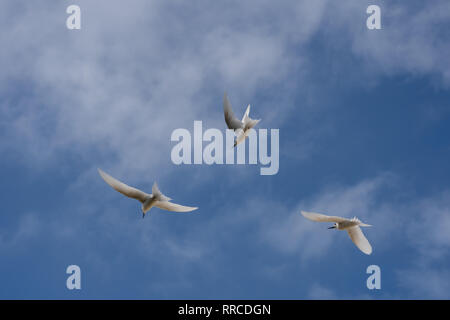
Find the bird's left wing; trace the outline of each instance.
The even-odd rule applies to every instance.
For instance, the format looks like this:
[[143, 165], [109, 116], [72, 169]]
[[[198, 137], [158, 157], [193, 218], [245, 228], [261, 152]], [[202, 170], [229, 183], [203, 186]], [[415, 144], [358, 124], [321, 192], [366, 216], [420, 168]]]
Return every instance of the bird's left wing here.
[[98, 169], [98, 171], [100, 175], [106, 183], [110, 185], [112, 188], [126, 196], [132, 198], [139, 200], [141, 202], [145, 202], [146, 200], [150, 195], [140, 190], [133, 187], [129, 186], [122, 182], [114, 178], [100, 169]]
[[364, 235], [360, 227], [359, 226], [355, 226], [348, 229], [347, 230], [348, 233], [351, 239], [358, 248], [364, 253], [368, 255], [372, 254], [372, 248], [369, 242], [365, 236]]
[[306, 218], [313, 221], [320, 222], [335, 222], [337, 223], [347, 221], [348, 219], [336, 216], [330, 216], [318, 213], [309, 212], [301, 211], [301, 214]]
[[157, 201], [155, 204], [155, 206], [161, 209], [177, 212], [189, 212], [198, 209], [198, 207], [194, 207], [184, 206], [167, 201]]
[[235, 130], [243, 127], [243, 125], [241, 121], [235, 116], [232, 110], [231, 105], [226, 95], [224, 95], [223, 105], [224, 111], [225, 120], [228, 128], [231, 129]]

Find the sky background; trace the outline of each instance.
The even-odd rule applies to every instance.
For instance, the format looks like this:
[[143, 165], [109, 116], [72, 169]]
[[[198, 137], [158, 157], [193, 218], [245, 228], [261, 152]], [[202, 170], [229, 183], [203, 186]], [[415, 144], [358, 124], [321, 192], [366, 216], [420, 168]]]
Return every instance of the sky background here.
[[[313, 1], [126, 1], [31, 1], [1, 1], [0, 7], [0, 299], [433, 299], [450, 299], [450, 59], [450, 1], [317, 0]], [[237, 116], [251, 103], [251, 117], [262, 119], [257, 128], [280, 129], [280, 171], [274, 176], [260, 176], [260, 165], [174, 165], [170, 158], [172, 130], [179, 128], [193, 129], [194, 120], [203, 120], [203, 127], [225, 129], [221, 99], [226, 91]], [[153, 208], [143, 221], [138, 202], [127, 199], [107, 186], [97, 173], [98, 167], [129, 184], [150, 192], [153, 181], [177, 203], [200, 207], [194, 213], [172, 213]], [[300, 210], [358, 218], [374, 226], [363, 230], [373, 247], [372, 255], [366, 256], [353, 245], [346, 233], [327, 229], [328, 225], [315, 223], [301, 217]], [[66, 289], [66, 267], [72, 264], [81, 266], [82, 290]], [[382, 30], [368, 30], [366, 9], [371, 3], [381, 6]], [[81, 30], [66, 29], [66, 8], [73, 3], [81, 7]], [[381, 267], [381, 290], [366, 289], [366, 268], [373, 263]]]

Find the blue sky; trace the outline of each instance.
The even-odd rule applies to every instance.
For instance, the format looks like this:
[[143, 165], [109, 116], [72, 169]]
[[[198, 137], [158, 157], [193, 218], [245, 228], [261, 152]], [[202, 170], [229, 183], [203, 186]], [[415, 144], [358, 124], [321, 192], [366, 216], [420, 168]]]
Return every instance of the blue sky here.
[[[0, 219], [0, 298], [125, 299], [415, 299], [450, 299], [450, 189], [448, 184], [450, 173], [450, 87], [449, 38], [450, 4], [446, 1], [265, 1], [184, 2], [150, 1], [89, 1], [3, 1], [0, 7], [0, 197], [2, 204]], [[276, 176], [260, 176], [259, 166], [175, 165], [170, 160], [172, 130], [179, 128], [192, 129], [194, 120], [202, 120], [204, 127], [225, 129], [221, 100], [226, 90], [237, 115], [250, 103], [252, 116], [263, 119], [258, 128], [280, 129], [280, 169]], [[182, 204], [199, 206], [200, 210], [190, 214], [167, 213], [154, 207], [143, 221], [138, 203], [125, 198], [106, 185], [95, 170], [99, 167], [132, 185], [149, 191], [156, 180], [162, 192]], [[361, 253], [343, 232], [334, 232], [302, 218], [300, 209], [358, 218], [375, 226], [364, 230], [375, 251], [369, 257]], [[65, 26], [67, 5], [79, 4], [82, 14], [82, 30], [68, 30]], [[366, 7], [378, 3], [382, 13], [382, 31], [366, 29]], [[373, 263], [381, 267], [382, 289], [374, 292], [366, 288], [366, 268]], [[67, 265], [80, 265], [83, 289], [70, 291], [65, 287]]]

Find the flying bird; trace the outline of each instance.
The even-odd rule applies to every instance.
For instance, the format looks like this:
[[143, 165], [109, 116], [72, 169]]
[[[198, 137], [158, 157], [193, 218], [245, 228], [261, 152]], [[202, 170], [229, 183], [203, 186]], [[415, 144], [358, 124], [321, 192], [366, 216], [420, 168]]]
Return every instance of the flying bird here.
[[126, 196], [140, 201], [142, 204], [142, 217], [144, 218], [146, 213], [154, 206], [165, 210], [177, 212], [187, 212], [192, 211], [198, 209], [197, 207], [192, 207], [184, 206], [170, 202], [171, 198], [167, 197], [161, 193], [155, 181], [153, 185], [152, 190], [152, 194], [149, 194], [130, 186], [129, 186], [114, 178], [100, 169], [97, 169], [100, 175], [106, 183], [110, 185], [112, 188]]
[[371, 225], [366, 224], [362, 223], [359, 219], [355, 217], [351, 219], [344, 218], [335, 216], [328, 216], [323, 214], [301, 211], [302, 215], [306, 218], [313, 221], [320, 222], [333, 222], [334, 226], [327, 228], [330, 229], [346, 230], [354, 244], [364, 253], [368, 255], [372, 254], [372, 248], [369, 242], [363, 233], [360, 227], [370, 227]]
[[233, 147], [235, 147], [240, 143], [245, 140], [245, 138], [249, 135], [250, 131], [261, 119], [257, 120], [251, 119], [249, 116], [250, 108], [249, 104], [247, 108], [241, 121], [234, 114], [232, 110], [231, 105], [226, 94], [224, 96], [223, 104], [225, 120], [228, 128], [234, 130], [236, 136], [236, 140]]

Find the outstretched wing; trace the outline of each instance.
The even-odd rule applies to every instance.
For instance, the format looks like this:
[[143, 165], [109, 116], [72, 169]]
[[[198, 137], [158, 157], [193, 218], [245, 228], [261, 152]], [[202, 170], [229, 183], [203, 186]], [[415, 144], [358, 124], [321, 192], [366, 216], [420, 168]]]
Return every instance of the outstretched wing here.
[[198, 209], [197, 207], [193, 207], [183, 206], [178, 204], [172, 203], [168, 201], [156, 201], [155, 206], [161, 209], [177, 212], [187, 212], [192, 211]]
[[228, 128], [231, 129], [235, 130], [243, 127], [243, 125], [241, 121], [235, 116], [232, 110], [231, 105], [228, 99], [226, 93], [224, 96], [223, 104], [225, 120], [226, 123]]
[[98, 169], [98, 171], [100, 175], [107, 184], [109, 184], [112, 188], [126, 196], [132, 198], [139, 200], [141, 202], [145, 202], [145, 201], [150, 195], [144, 192], [133, 187], [131, 187], [114, 178], [101, 170], [102, 169]]
[[310, 212], [301, 211], [301, 214], [306, 218], [313, 221], [320, 222], [334, 222], [338, 223], [346, 221], [348, 221], [348, 219], [340, 217], [334, 216], [330, 216], [322, 214]]
[[348, 229], [347, 230], [348, 233], [351, 239], [358, 248], [364, 253], [368, 255], [372, 254], [372, 248], [369, 242], [365, 236], [364, 235], [360, 227], [359, 226], [355, 226]]

